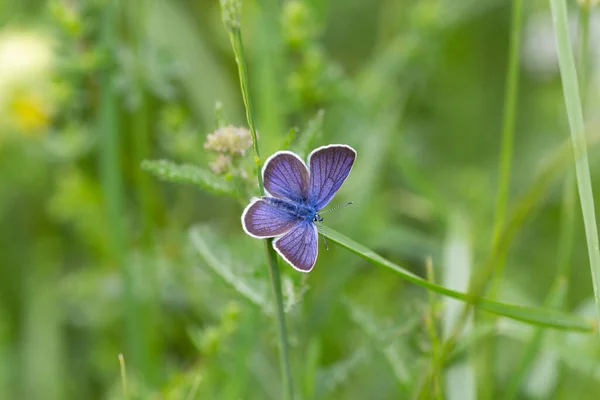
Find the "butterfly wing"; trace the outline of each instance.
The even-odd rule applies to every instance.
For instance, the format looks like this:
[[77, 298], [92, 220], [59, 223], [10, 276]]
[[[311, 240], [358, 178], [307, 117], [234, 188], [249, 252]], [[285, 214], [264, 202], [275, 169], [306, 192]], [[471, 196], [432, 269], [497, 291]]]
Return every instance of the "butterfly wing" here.
[[331, 201], [349, 174], [356, 158], [356, 151], [351, 147], [344, 145], [330, 145], [315, 149], [309, 156], [308, 160], [310, 171], [309, 196], [309, 204], [315, 207], [316, 210], [320, 210]]
[[276, 251], [294, 268], [302, 272], [309, 272], [313, 267], [316, 262], [318, 251], [318, 234], [316, 225], [311, 221], [304, 221], [299, 223], [285, 235], [275, 240], [273, 244]]
[[298, 218], [289, 213], [266, 202], [262, 199], [254, 199], [246, 208], [243, 213], [241, 219], [243, 228], [248, 235], [257, 238], [267, 238], [282, 235], [288, 232], [298, 224]]
[[274, 154], [270, 157], [266, 161], [262, 171], [264, 187], [271, 196], [296, 202], [303, 202], [308, 199], [309, 175], [307, 167], [301, 159], [294, 153], [287, 151], [281, 151]]

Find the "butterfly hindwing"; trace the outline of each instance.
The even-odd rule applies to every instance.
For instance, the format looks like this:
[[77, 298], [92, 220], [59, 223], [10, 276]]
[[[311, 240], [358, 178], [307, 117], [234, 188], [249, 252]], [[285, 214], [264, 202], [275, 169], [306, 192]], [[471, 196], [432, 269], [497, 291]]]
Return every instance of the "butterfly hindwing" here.
[[298, 224], [298, 219], [293, 215], [280, 208], [278, 208], [262, 199], [254, 199], [246, 208], [242, 215], [242, 224], [246, 233], [256, 238], [265, 238], [279, 236], [289, 232], [294, 226]]
[[310, 178], [309, 191], [309, 204], [317, 210], [321, 209], [330, 202], [348, 176], [356, 158], [356, 151], [351, 147], [344, 145], [330, 145], [315, 149], [308, 157]]
[[275, 240], [273, 245], [277, 252], [291, 265], [296, 269], [303, 272], [309, 272], [313, 267], [316, 262], [318, 251], [318, 234], [316, 226], [312, 221], [304, 221], [299, 223], [285, 235]]

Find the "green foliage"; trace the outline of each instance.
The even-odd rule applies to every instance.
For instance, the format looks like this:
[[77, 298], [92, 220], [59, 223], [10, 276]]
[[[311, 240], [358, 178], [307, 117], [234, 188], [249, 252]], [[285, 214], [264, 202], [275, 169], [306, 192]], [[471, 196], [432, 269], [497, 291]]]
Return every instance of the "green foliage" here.
[[153, 174], [160, 179], [166, 181], [170, 182], [190, 184], [198, 186], [212, 193], [224, 195], [232, 195], [236, 194], [234, 184], [224, 178], [218, 177], [209, 171], [192, 165], [184, 164], [179, 164], [166, 160], [146, 160], [142, 162], [141, 168]]
[[[0, 399], [250, 399], [470, 399], [594, 398], [600, 387], [595, 297], [585, 252], [591, 248], [593, 277], [597, 272], [592, 186], [597, 184], [598, 134], [593, 116], [598, 104], [593, 28], [595, 3], [584, 0], [566, 12], [566, 1], [526, 2], [511, 15], [510, 0], [220, 1], [0, 0], [0, 121]], [[330, 206], [353, 200], [354, 205], [325, 215], [328, 250], [320, 243], [318, 264], [310, 274], [300, 274], [278, 258], [270, 243], [249, 238], [240, 227], [240, 213], [252, 197], [262, 194], [261, 163], [276, 150], [289, 149], [304, 157], [315, 147], [343, 142], [357, 149], [357, 164]], [[578, 35], [571, 47], [567, 26], [578, 9]]]

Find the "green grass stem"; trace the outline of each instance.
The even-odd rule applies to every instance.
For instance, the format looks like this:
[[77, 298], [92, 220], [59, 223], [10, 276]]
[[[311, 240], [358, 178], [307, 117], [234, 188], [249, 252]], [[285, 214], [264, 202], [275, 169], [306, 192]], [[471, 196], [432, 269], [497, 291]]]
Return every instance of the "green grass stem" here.
[[598, 283], [600, 279], [600, 248], [597, 229], [592, 186], [587, 151], [583, 113], [579, 91], [577, 75], [570, 39], [566, 2], [562, 0], [550, 0], [558, 52], [559, 64], [563, 87], [563, 91], [571, 135], [575, 160], [575, 170], [586, 236], [597, 314], [597, 320], [600, 321], [600, 294], [598, 290]]
[[[238, 70], [241, 90], [246, 112], [247, 123], [252, 137], [257, 180], [260, 192], [264, 194], [262, 178], [260, 154], [256, 129], [255, 116], [249, 89], [249, 80], [239, 20], [239, 13], [241, 6], [240, 1], [234, 1], [221, 0], [225, 25], [227, 26]], [[294, 399], [293, 386], [288, 351], [288, 342], [280, 274], [277, 255], [272, 245], [272, 239], [265, 239], [264, 242], [273, 290], [275, 296], [276, 306], [277, 329], [279, 341], [283, 399], [290, 400]]]
[[235, 58], [238, 69], [240, 83], [240, 87], [245, 108], [247, 122], [251, 134], [255, 158], [254, 159], [259, 189], [262, 195], [264, 192], [264, 186], [263, 188], [260, 154], [256, 129], [255, 116], [249, 90], [248, 80], [249, 81], [241, 32], [240, 28], [230, 31], [229, 35]]
[[[502, 142], [498, 186], [495, 207], [495, 213], [493, 233], [493, 240], [494, 246], [498, 242], [504, 225], [507, 206], [510, 189], [510, 180], [517, 106], [519, 75], [519, 58], [522, 38], [523, 14], [523, 9], [522, 0], [513, 0], [512, 7], [512, 15], [510, 41], [504, 102], [504, 114], [502, 134]], [[499, 265], [495, 280], [497, 283], [501, 278], [501, 265]]]
[[[136, 76], [136, 89], [140, 96], [139, 103], [133, 113], [131, 120], [131, 138], [133, 165], [135, 173], [137, 199], [139, 206], [140, 236], [140, 243], [143, 251], [150, 254], [154, 253], [154, 246], [152, 236], [153, 230], [154, 199], [158, 197], [154, 192], [150, 177], [139, 165], [150, 156], [150, 147], [148, 105], [145, 83], [143, 75], [144, 65], [143, 43], [145, 32], [146, 12], [146, 0], [137, 0], [125, 5], [131, 29], [131, 39], [132, 45], [135, 50]], [[157, 336], [156, 326], [159, 307], [156, 300], [158, 296], [155, 257], [148, 257], [143, 267], [147, 290], [153, 294], [145, 297], [139, 306], [139, 339], [143, 359], [142, 363], [144, 376], [151, 382], [158, 383], [158, 372], [156, 366], [160, 363], [155, 359], [161, 352], [159, 348], [160, 341]]]
[[[514, 142], [517, 108], [519, 77], [519, 63], [522, 39], [523, 21], [523, 7], [522, 0], [512, 0], [512, 6], [511, 27], [504, 101], [504, 111], [498, 185], [496, 198], [492, 246], [493, 250], [497, 247], [504, 227], [508, 200], [510, 191], [510, 181]], [[486, 340], [484, 340], [477, 352], [480, 356], [481, 363], [478, 368], [480, 394], [488, 399], [494, 392], [493, 354], [495, 346], [495, 337], [491, 336]], [[504, 258], [502, 254], [496, 264], [489, 291], [489, 297], [494, 299], [503, 277], [504, 265]], [[489, 319], [484, 317], [482, 322], [487, 323]]]
[[[130, 354], [130, 360], [135, 368], [140, 367], [142, 350], [138, 336], [138, 316], [131, 273], [128, 264], [125, 260], [126, 228], [123, 218], [124, 212], [124, 201], [122, 175], [120, 164], [120, 151], [121, 145], [117, 111], [119, 102], [113, 79], [113, 71], [106, 65], [100, 76], [100, 99], [98, 121], [100, 176], [110, 232], [109, 236], [112, 261], [120, 267], [123, 285], [123, 291], [125, 339], [125, 348]], [[116, 2], [108, 2], [103, 10], [101, 41], [105, 50], [113, 49], [116, 43], [117, 6]]]
[[[322, 232], [331, 242], [336, 243], [365, 259], [371, 263], [388, 269], [408, 281], [424, 288], [455, 299], [477, 305], [480, 309], [491, 313], [527, 323], [533, 325], [564, 330], [570, 330], [586, 332], [593, 332], [597, 328], [592, 321], [579, 317], [552, 310], [513, 305], [475, 296], [469, 293], [458, 292], [428, 281], [384, 258], [370, 249], [350, 239], [329, 227], [322, 225]], [[445, 356], [450, 351], [444, 351]]]

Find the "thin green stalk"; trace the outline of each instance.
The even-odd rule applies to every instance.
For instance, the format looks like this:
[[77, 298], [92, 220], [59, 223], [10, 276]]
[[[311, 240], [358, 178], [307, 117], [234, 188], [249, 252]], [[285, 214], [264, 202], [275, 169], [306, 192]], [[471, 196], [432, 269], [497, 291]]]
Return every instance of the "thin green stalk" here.
[[255, 157], [254, 158], [259, 189], [262, 195], [264, 193], [264, 189], [262, 179], [261, 163], [255, 122], [254, 112], [249, 91], [247, 66], [245, 60], [245, 54], [241, 34], [241, 30], [239, 28], [232, 30], [229, 34], [238, 69], [240, 84], [243, 100], [245, 107], [246, 117], [251, 135]]
[[[522, 0], [513, 0], [512, 5], [511, 30], [504, 102], [504, 115], [502, 135], [502, 142], [498, 185], [495, 209], [492, 246], [497, 248], [504, 226], [507, 206], [510, 189], [510, 181], [517, 106], [519, 75], [519, 58], [521, 49], [523, 22], [523, 7]], [[491, 398], [494, 391], [493, 355], [495, 342], [495, 337], [490, 335], [489, 339], [483, 341], [478, 351], [480, 364], [477, 369], [479, 377], [479, 387], [483, 398]], [[496, 264], [489, 291], [490, 298], [495, 298], [499, 285], [502, 280], [504, 269], [504, 258], [502, 254]], [[493, 322], [494, 318], [484, 318], [483, 323]]]
[[276, 312], [278, 327], [278, 333], [280, 345], [280, 359], [282, 378], [283, 379], [282, 386], [284, 394], [283, 398], [289, 400], [293, 400], [293, 382], [291, 376], [291, 371], [289, 362], [287, 330], [286, 325], [280, 275], [277, 256], [272, 245], [273, 239], [265, 239], [265, 248], [267, 255], [271, 280], [276, 302]]
[[[152, 241], [154, 200], [156, 196], [153, 192], [150, 177], [140, 166], [143, 160], [149, 159], [150, 153], [148, 118], [148, 107], [142, 72], [144, 67], [143, 43], [145, 31], [145, 22], [147, 5], [145, 0], [136, 0], [130, 3], [124, 3], [130, 23], [131, 31], [131, 42], [135, 51], [136, 89], [139, 94], [140, 98], [131, 120], [132, 155], [135, 174], [137, 197], [140, 209], [141, 237], [141, 244], [144, 253], [149, 254], [144, 265], [147, 289], [151, 293], [157, 294], [157, 285], [156, 268], [152, 254], [154, 247]], [[160, 352], [158, 348], [159, 342], [156, 333], [158, 307], [156, 300], [158, 296], [150, 295], [138, 304], [139, 322], [140, 324], [138, 338], [142, 352], [142, 360], [141, 365], [144, 376], [150, 382], [157, 382], [158, 376], [156, 367], [159, 363], [156, 358]]]
[[600, 294], [598, 290], [598, 283], [600, 279], [600, 249], [593, 198], [593, 193], [587, 151], [583, 113], [579, 92], [576, 68], [571, 47], [566, 2], [562, 0], [550, 0], [556, 39], [561, 77], [575, 159], [575, 166], [577, 182], [586, 236], [597, 314], [597, 319], [600, 323]]
[[[124, 204], [120, 163], [120, 136], [117, 115], [118, 100], [113, 81], [113, 73], [107, 65], [100, 75], [100, 99], [98, 121], [100, 142], [99, 151], [100, 174], [110, 233], [109, 237], [112, 261], [120, 267], [123, 281], [123, 300], [125, 312], [124, 319], [126, 349], [131, 353], [130, 359], [135, 368], [139, 367], [141, 350], [139, 346], [138, 333], [138, 315], [136, 307], [131, 274], [125, 259], [126, 228], [122, 219]], [[104, 5], [102, 22], [101, 39], [104, 50], [108, 52], [113, 50], [116, 43], [117, 2], [109, 1]]]
[[140, 206], [142, 226], [142, 237], [145, 242], [148, 242], [148, 237], [152, 231], [153, 198], [155, 197], [153, 193], [151, 181], [149, 175], [139, 167], [142, 161], [150, 158], [150, 142], [148, 124], [148, 103], [142, 73], [144, 66], [143, 44], [145, 28], [145, 14], [144, 10], [148, 7], [147, 0], [136, 0], [129, 5], [129, 12], [133, 31], [132, 34], [132, 43], [135, 49], [136, 67], [136, 89], [140, 95], [140, 99], [134, 114], [132, 121], [133, 140], [132, 147], [136, 174], [138, 198]]
[[[495, 213], [493, 233], [493, 242], [495, 246], [499, 239], [504, 225], [510, 186], [511, 164], [512, 160], [517, 104], [519, 76], [519, 58], [520, 52], [523, 21], [523, 11], [522, 0], [513, 0], [512, 7], [512, 15], [511, 30], [504, 103], [504, 113], [500, 167], [498, 186], [495, 208]], [[503, 266], [499, 265], [495, 281], [499, 281], [502, 273], [501, 267]]]
[[[249, 91], [249, 81], [240, 26], [241, 1], [237, 0], [220, 0], [223, 13], [223, 20], [229, 31], [229, 35], [238, 68], [241, 89], [248, 125], [252, 138], [257, 179], [260, 192], [264, 195], [264, 189], [262, 179], [261, 163], [254, 114], [251, 97]], [[280, 276], [277, 255], [272, 245], [272, 239], [265, 239], [265, 248], [276, 304], [277, 327], [280, 350], [280, 359], [282, 379], [283, 398], [287, 400], [293, 400], [293, 387], [288, 352], [288, 343]]]

